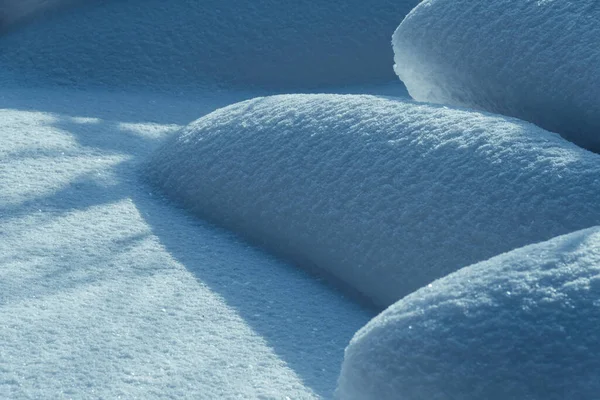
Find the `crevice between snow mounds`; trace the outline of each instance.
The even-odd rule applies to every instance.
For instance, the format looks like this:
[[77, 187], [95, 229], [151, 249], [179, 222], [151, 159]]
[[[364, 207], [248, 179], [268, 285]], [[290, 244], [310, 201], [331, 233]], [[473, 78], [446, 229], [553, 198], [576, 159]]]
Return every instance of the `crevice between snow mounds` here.
[[361, 399], [504, 400], [508, 399], [553, 400], [575, 399], [596, 400], [600, 391], [600, 342], [597, 335], [600, 330], [600, 227], [555, 238], [547, 242], [525, 247], [468, 267], [437, 281], [397, 302], [374, 319], [357, 333], [347, 348], [338, 386], [338, 398], [346, 400]]
[[501, 0], [474, 2], [470, 0], [425, 0], [416, 7], [399, 26], [393, 37], [396, 72], [416, 100], [476, 108], [521, 118], [562, 135], [580, 146], [600, 153], [600, 35], [600, 3], [596, 0], [558, 1], [528, 1]]
[[200, 1], [130, 0], [106, 0], [90, 6], [74, 9], [48, 20], [38, 22], [0, 39], [0, 69], [11, 69], [19, 72], [20, 79], [29, 85], [102, 86], [123, 88], [183, 90], [213, 83], [244, 88], [250, 86], [261, 87], [280, 91], [284, 89], [305, 89], [326, 86], [386, 82], [394, 79], [392, 65], [393, 52], [389, 43], [391, 34], [405, 15], [417, 4], [419, 0], [333, 0], [325, 1], [303, 0], [204, 0]]
[[231, 229], [301, 265], [316, 266], [363, 293], [380, 306], [386, 306], [426, 284], [457, 269], [512, 249], [600, 223], [600, 157], [563, 140], [560, 136], [515, 119], [431, 105], [370, 96], [336, 95], [288, 95], [254, 99], [222, 108], [192, 123], [155, 153], [146, 171], [150, 180], [198, 215]]

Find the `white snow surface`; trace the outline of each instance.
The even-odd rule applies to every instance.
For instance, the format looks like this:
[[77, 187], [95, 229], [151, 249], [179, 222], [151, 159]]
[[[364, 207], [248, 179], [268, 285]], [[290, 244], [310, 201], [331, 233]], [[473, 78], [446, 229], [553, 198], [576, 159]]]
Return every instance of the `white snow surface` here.
[[155, 152], [146, 169], [148, 179], [192, 212], [235, 231], [305, 267], [322, 271], [358, 291], [380, 306], [386, 306], [430, 282], [467, 265], [519, 247], [600, 223], [600, 157], [532, 124], [505, 117], [395, 99], [362, 95], [283, 95], [250, 100], [222, 108], [190, 124]]
[[296, 268], [270, 257], [227, 233], [182, 212], [139, 182], [138, 164], [163, 139], [200, 114], [249, 96], [243, 93], [199, 93], [192, 100], [149, 93], [134, 94], [3, 88], [0, 98], [0, 399], [122, 398], [127, 399], [286, 399], [331, 398], [346, 344], [356, 331], [374, 315]]
[[257, 86], [279, 90], [383, 82], [394, 79], [390, 36], [404, 16], [417, 4], [419, 0], [332, 0], [326, 1], [300, 0], [264, 0], [260, 1], [234, 0], [182, 0], [175, 1], [153, 0], [106, 0], [75, 7], [0, 37], [0, 69], [19, 71], [19, 79], [27, 84], [45, 85], [118, 87], [122, 90], [133, 87], [162, 86], [169, 89], [182, 88], [217, 82], [222, 85], [234, 85], [238, 87]]
[[562, 400], [567, 399], [596, 400], [600, 391], [600, 339], [600, 228], [595, 227], [522, 248], [462, 269], [408, 296], [390, 307], [359, 331], [346, 349], [337, 394], [340, 399], [467, 400]]
[[558, 0], [497, 0], [483, 1], [461, 0], [424, 0], [409, 14], [394, 33], [395, 70], [413, 98], [422, 101], [472, 107], [521, 118], [533, 122], [546, 129], [557, 132], [569, 140], [594, 151], [600, 151], [600, 4], [597, 0], [564, 1]]

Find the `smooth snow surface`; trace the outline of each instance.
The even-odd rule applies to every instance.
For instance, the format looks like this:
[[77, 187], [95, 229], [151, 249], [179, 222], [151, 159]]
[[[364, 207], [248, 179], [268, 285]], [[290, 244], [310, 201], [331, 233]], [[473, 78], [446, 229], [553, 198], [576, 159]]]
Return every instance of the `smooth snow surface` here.
[[52, 10], [78, 3], [91, 2], [95, 0], [0, 0], [0, 33], [39, 14], [42, 14]]
[[559, 136], [522, 121], [486, 114], [373, 96], [331, 95], [284, 95], [250, 100], [220, 109], [192, 123], [155, 153], [146, 171], [149, 178], [167, 194], [201, 216], [236, 231], [306, 267], [322, 270], [356, 289], [383, 307], [428, 283], [462, 267], [512, 249], [600, 223], [600, 157], [571, 144]]
[[394, 78], [390, 36], [404, 16], [417, 4], [419, 0], [331, 0], [327, 1], [301, 0], [267, 0], [258, 2], [243, 0], [189, 0], [175, 1], [153, 0], [107, 0], [69, 10], [0, 38], [0, 69], [19, 70], [22, 82], [74, 86], [92, 85], [125, 89], [134, 86], [141, 87], [186, 88], [216, 81], [221, 84], [241, 86], [256, 85], [279, 90], [387, 81]]
[[600, 228], [592, 228], [519, 249], [466, 268], [437, 281], [394, 304], [357, 333], [346, 350], [337, 393], [340, 399], [467, 400], [562, 400], [567, 399], [596, 400], [600, 391], [600, 337]]
[[408, 88], [412, 98], [423, 101], [473, 107], [516, 117], [533, 122], [546, 129], [557, 132], [569, 140], [596, 152], [600, 151], [600, 4], [597, 0], [564, 1], [560, 0], [503, 0], [483, 1], [461, 0], [425, 0], [410, 13], [394, 33], [395, 71]]
[[247, 96], [241, 93], [196, 95], [193, 100], [145, 94], [125, 94], [47, 90], [3, 90], [0, 96], [0, 399], [119, 399], [308, 399], [331, 398], [347, 342], [373, 315], [296, 268], [273, 259], [224, 232], [188, 216], [140, 184], [137, 164], [163, 139], [196, 116]]

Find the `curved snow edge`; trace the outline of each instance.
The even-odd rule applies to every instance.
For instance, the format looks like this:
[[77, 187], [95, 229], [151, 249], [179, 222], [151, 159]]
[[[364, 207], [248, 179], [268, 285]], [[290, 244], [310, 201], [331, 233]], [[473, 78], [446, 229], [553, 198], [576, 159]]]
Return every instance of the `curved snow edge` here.
[[475, 108], [517, 117], [535, 123], [544, 128], [559, 133], [569, 140], [585, 148], [600, 152], [600, 48], [596, 45], [600, 40], [600, 11], [595, 0], [583, 0], [575, 2], [555, 1], [528, 1], [496, 0], [475, 5], [471, 0], [424, 0], [409, 13], [396, 30], [392, 38], [396, 73], [405, 84], [411, 96], [416, 100]]
[[600, 321], [598, 310], [600, 295], [600, 228], [596, 227], [555, 238], [549, 241], [525, 247], [464, 268], [421, 289], [391, 306], [356, 333], [346, 350], [337, 390], [337, 397], [346, 400], [373, 398], [383, 400], [401, 398], [407, 400], [424, 399], [503, 400], [507, 399], [562, 400], [567, 392], [569, 397], [585, 400], [596, 399], [599, 388], [600, 361], [597, 357], [600, 347], [597, 337]]
[[232, 230], [304, 266], [313, 266], [334, 276], [360, 292], [380, 306], [386, 306], [430, 282], [460, 268], [512, 249], [600, 223], [597, 205], [600, 201], [600, 158], [531, 124], [498, 116], [373, 96], [331, 95], [286, 95], [254, 99], [222, 108], [190, 124], [154, 154], [146, 171], [148, 179], [172, 198], [200, 216]]

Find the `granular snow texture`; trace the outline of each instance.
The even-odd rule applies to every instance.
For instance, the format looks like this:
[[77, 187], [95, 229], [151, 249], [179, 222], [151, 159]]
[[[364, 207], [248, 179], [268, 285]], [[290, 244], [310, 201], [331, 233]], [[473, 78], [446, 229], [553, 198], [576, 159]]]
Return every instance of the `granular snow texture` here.
[[215, 82], [224, 85], [269, 87], [277, 90], [319, 87], [325, 85], [357, 84], [388, 81], [394, 78], [390, 37], [397, 25], [419, 0], [379, 0], [367, 2], [360, 0], [336, 0], [316, 2], [312, 0], [268, 0], [259, 2], [243, 0], [187, 0], [175, 1], [153, 0], [108, 0], [74, 8], [0, 38], [0, 68], [19, 71], [24, 82], [48, 85], [77, 86], [88, 85], [120, 88], [158, 86], [169, 89], [182, 88]]
[[596, 400], [600, 391], [600, 337], [600, 228], [591, 228], [516, 250], [466, 268], [437, 281], [396, 303], [374, 319], [357, 333], [346, 350], [337, 393], [340, 399], [467, 400], [562, 400], [567, 399]]
[[424, 0], [411, 12], [398, 28], [393, 37], [396, 72], [415, 100], [473, 107], [516, 117], [533, 122], [546, 129], [559, 133], [569, 140], [594, 151], [600, 151], [600, 4], [597, 0], [559, 1], [507, 0], [482, 1], [460, 0]]
[[137, 162], [146, 158], [161, 138], [177, 129], [191, 117], [244, 97], [234, 93], [207, 93], [192, 100], [128, 93], [79, 92], [63, 90], [2, 90], [0, 102], [0, 399], [286, 399], [331, 399], [346, 343], [373, 315], [293, 266], [287, 265], [200, 220], [188, 216], [151, 192], [138, 178]]
[[0, 34], [7, 30], [16, 26], [41, 14], [49, 13], [51, 11], [77, 3], [91, 2], [95, 0], [0, 0]]
[[168, 195], [201, 216], [240, 233], [303, 266], [323, 271], [362, 293], [380, 306], [388, 305], [428, 283], [458, 269], [509, 250], [600, 223], [600, 158], [535, 125], [509, 118], [373, 96], [331, 95], [288, 95], [254, 99], [223, 108], [195, 121], [163, 146], [151, 159], [146, 171], [148, 178]]

